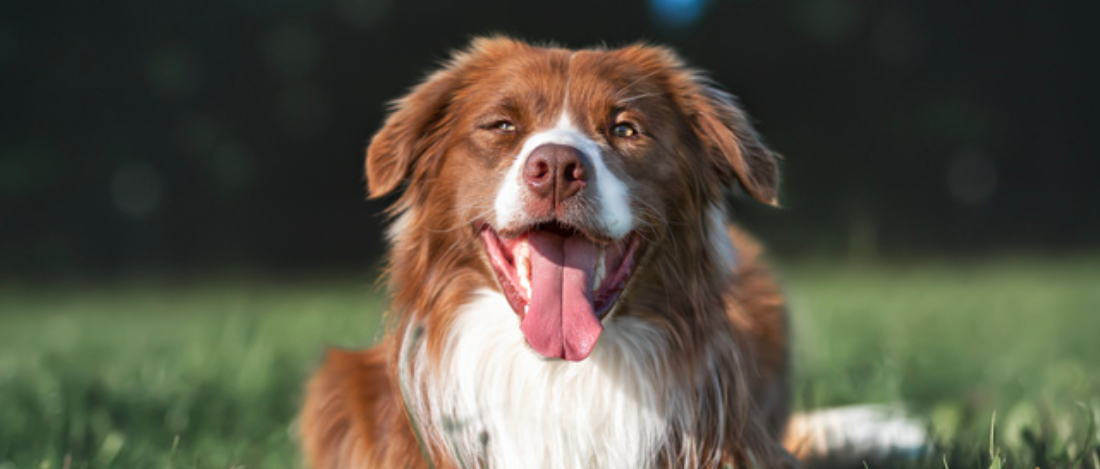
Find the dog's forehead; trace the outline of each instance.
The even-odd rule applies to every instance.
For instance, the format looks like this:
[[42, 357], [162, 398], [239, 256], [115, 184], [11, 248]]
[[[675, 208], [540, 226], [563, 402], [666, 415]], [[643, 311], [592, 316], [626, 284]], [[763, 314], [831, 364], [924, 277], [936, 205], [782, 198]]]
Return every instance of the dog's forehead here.
[[663, 70], [659, 67], [621, 56], [614, 50], [533, 49], [523, 53], [514, 55], [492, 64], [480, 71], [484, 76], [475, 81], [479, 85], [470, 92], [467, 102], [480, 108], [527, 114], [537, 127], [551, 126], [557, 123], [562, 114], [566, 113], [575, 120], [584, 120], [594, 113], [604, 113], [621, 103], [631, 102], [639, 97], [660, 96], [660, 78]]
[[619, 50], [581, 50], [573, 53], [571, 57], [569, 70], [571, 81], [579, 85], [597, 85], [610, 87], [618, 89], [655, 86], [661, 75], [668, 70], [663, 64], [652, 61], [642, 60], [638, 57], [621, 54]]

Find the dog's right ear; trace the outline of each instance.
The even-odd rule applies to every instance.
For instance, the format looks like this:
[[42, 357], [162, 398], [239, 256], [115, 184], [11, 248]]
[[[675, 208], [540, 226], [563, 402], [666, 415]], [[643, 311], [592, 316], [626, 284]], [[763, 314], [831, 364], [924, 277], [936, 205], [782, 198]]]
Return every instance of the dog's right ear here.
[[403, 97], [393, 103], [392, 110], [383, 127], [372, 139], [367, 151], [365, 168], [370, 198], [378, 198], [393, 191], [406, 181], [419, 179], [430, 174], [442, 152], [453, 116], [450, 109], [463, 84], [472, 80], [470, 75], [476, 73], [482, 64], [526, 46], [521, 42], [501, 37], [475, 39], [467, 50], [456, 53], [444, 68], [432, 74]]
[[436, 148], [443, 135], [443, 126], [450, 100], [458, 85], [458, 70], [452, 66], [435, 73], [416, 87], [407, 95], [392, 104], [392, 110], [383, 127], [372, 139], [367, 151], [365, 169], [370, 197], [377, 198], [392, 192], [404, 181], [410, 178], [418, 161], [427, 156], [427, 152]]

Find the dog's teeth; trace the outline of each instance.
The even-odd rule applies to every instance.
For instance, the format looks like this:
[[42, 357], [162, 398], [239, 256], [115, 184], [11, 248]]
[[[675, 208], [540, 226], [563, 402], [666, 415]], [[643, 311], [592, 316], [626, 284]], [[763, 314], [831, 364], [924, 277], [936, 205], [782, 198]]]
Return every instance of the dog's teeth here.
[[528, 242], [525, 240], [519, 242], [515, 251], [514, 256], [518, 280], [523, 291], [528, 299], [531, 297], [530, 247]]
[[594, 271], [593, 286], [593, 291], [598, 290], [605, 276], [605, 256], [606, 252], [604, 247], [600, 247]]

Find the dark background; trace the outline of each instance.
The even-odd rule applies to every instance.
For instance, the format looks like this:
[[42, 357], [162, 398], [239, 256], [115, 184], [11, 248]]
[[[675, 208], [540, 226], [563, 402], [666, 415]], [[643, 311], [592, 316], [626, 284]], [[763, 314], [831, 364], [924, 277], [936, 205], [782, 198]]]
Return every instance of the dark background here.
[[1097, 150], [1100, 18], [1097, 2], [797, 0], [656, 0], [649, 2], [462, 2], [439, 0], [230, 0], [215, 2], [126, 0], [110, 2], [4, 2], [0, 18], [0, 277], [39, 279], [235, 269], [271, 272], [312, 272], [370, 268], [381, 254], [382, 201], [365, 201], [362, 152], [384, 116], [385, 106], [475, 34], [501, 33], [576, 47], [646, 41], [669, 45], [740, 97], [773, 148], [784, 154], [783, 211], [737, 202], [740, 216], [782, 256], [888, 258], [1000, 254], [1022, 251], [1071, 255], [1100, 248], [1100, 155]]

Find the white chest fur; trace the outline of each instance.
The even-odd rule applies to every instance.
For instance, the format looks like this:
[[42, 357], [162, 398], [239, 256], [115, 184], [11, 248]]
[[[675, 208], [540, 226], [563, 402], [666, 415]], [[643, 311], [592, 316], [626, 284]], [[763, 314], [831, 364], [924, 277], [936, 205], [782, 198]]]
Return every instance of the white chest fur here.
[[580, 363], [544, 359], [526, 345], [515, 315], [501, 294], [485, 290], [463, 308], [451, 331], [442, 362], [434, 373], [418, 365], [414, 382], [422, 383], [408, 397], [418, 420], [440, 431], [434, 437], [467, 467], [521, 468], [652, 468], [657, 453], [668, 437], [668, 409], [679, 407], [678, 387], [661, 379], [667, 366], [667, 342], [659, 332], [639, 320], [619, 319], [608, 323], [592, 355]]

